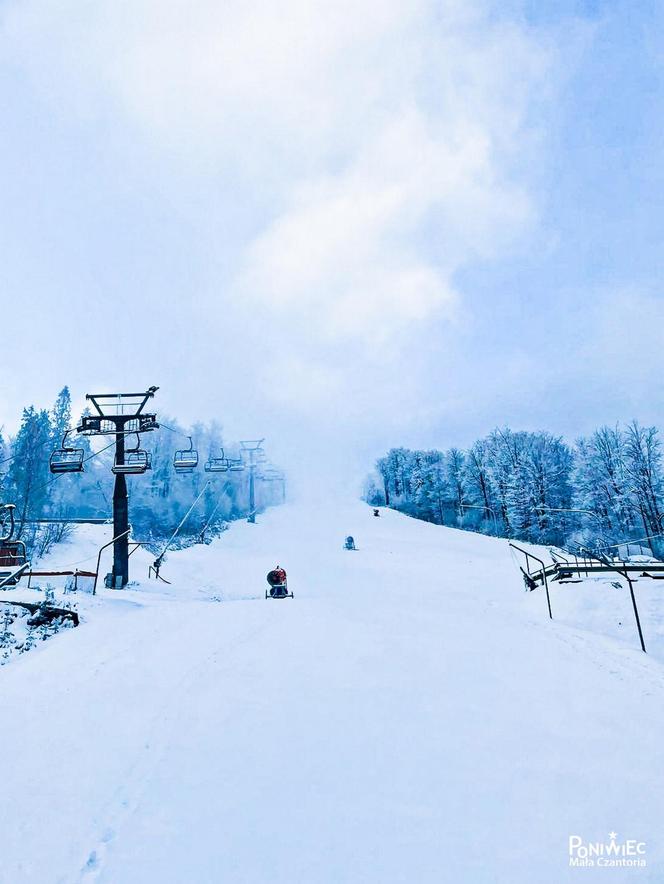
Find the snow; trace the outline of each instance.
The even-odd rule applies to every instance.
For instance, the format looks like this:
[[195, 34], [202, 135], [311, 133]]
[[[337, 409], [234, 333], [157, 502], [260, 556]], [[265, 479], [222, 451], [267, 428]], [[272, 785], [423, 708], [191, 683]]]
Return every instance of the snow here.
[[[75, 596], [83, 624], [59, 634], [2, 668], [4, 770], [0, 817], [3, 882], [104, 882], [110, 884], [249, 882], [382, 882], [555, 883], [575, 880], [661, 881], [664, 877], [661, 831], [664, 802], [659, 776], [664, 764], [662, 693], [664, 670], [656, 654], [640, 653], [629, 618], [618, 635], [605, 635], [596, 594], [610, 592], [622, 605], [627, 591], [598, 586], [553, 586], [551, 623], [542, 592], [525, 593], [504, 541], [418, 522], [403, 515], [350, 502], [328, 507], [284, 506], [260, 516], [258, 524], [236, 523], [214, 543], [170, 553], [161, 573], [172, 585], [146, 581], [151, 554], [141, 549], [131, 558], [134, 588]], [[646, 869], [569, 868], [568, 836], [605, 842], [612, 831], [647, 843]], [[90, 567], [110, 528], [86, 527], [52, 553], [47, 565]], [[278, 562], [286, 568], [295, 600], [264, 600], [265, 574]], [[11, 598], [41, 597], [36, 591], [17, 589]], [[342, 549], [348, 533], [356, 538], [357, 552]], [[650, 613], [659, 589], [645, 586]]]

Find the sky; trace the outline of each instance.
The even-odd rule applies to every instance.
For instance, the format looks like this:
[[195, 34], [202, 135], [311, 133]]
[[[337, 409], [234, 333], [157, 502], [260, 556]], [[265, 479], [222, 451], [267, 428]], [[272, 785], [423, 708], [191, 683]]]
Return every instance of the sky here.
[[664, 309], [661, 276], [664, 217], [664, 8], [658, 2], [609, 0], [364, 0], [253, 2], [222, 0], [0, 0], [0, 239], [4, 369], [0, 375], [0, 422], [11, 432], [25, 404], [48, 406], [67, 383], [79, 408], [85, 393], [160, 386], [154, 406], [185, 423], [216, 418], [231, 438], [266, 437], [268, 450], [285, 466], [362, 473], [388, 446], [462, 447], [497, 426], [548, 430], [571, 438], [617, 419], [661, 423]]

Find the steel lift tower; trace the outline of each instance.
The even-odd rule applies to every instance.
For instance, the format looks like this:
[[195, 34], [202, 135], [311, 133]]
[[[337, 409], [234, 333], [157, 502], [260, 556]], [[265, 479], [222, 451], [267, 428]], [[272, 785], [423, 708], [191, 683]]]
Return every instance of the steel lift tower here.
[[[88, 436], [115, 435], [115, 455], [112, 470], [115, 475], [113, 502], [113, 542], [114, 546], [112, 580], [112, 588], [124, 588], [128, 582], [129, 534], [130, 530], [126, 476], [145, 473], [151, 467], [149, 454], [140, 448], [140, 434], [159, 428], [155, 413], [144, 413], [145, 406], [159, 388], [152, 385], [145, 393], [134, 393], [87, 394], [85, 398], [93, 404], [96, 414], [82, 416], [77, 432]], [[131, 448], [125, 446], [126, 436], [135, 434], [137, 439], [136, 446]]]
[[245, 440], [240, 442], [243, 455], [247, 453], [249, 457], [249, 515], [247, 521], [254, 524], [256, 520], [255, 490], [255, 474], [258, 463], [258, 452], [262, 452], [262, 446], [264, 439], [258, 440]]

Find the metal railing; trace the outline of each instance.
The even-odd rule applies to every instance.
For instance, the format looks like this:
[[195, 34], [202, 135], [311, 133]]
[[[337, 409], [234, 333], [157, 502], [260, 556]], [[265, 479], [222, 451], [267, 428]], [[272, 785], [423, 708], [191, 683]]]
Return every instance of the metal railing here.
[[[646, 654], [646, 648], [632, 579], [629, 571], [641, 570], [644, 566], [609, 559], [598, 552], [579, 546], [580, 555], [573, 553], [574, 561], [552, 551], [552, 563], [548, 566], [538, 556], [510, 541], [508, 545], [526, 558], [526, 567], [519, 566], [530, 589], [535, 589], [539, 580], [545, 588], [550, 619], [552, 619], [548, 577], [552, 576], [554, 580], [569, 577], [574, 573], [580, 575], [584, 572], [587, 577], [600, 571], [614, 572], [627, 581], [641, 649]], [[531, 570], [530, 559], [542, 566], [536, 570]], [[661, 563], [653, 564], [650, 570], [659, 570], [663, 567]], [[642, 576], [653, 576], [646, 573], [647, 566]]]
[[531, 558], [541, 565], [541, 573], [546, 593], [548, 611], [550, 619], [553, 619], [552, 614], [549, 589], [547, 574], [547, 569], [545, 563], [531, 552], [524, 549], [511, 541], [509, 541], [509, 546], [520, 553], [526, 556], [526, 572], [521, 571], [528, 576], [531, 580], [536, 577], [538, 572], [531, 573], [529, 561]]
[[[117, 541], [129, 535], [132, 530], [130, 526], [127, 530], [118, 535], [102, 546], [99, 551], [97, 559], [97, 563], [92, 594], [96, 596], [96, 590], [98, 581], [102, 552]], [[130, 556], [142, 545], [141, 542], [133, 541], [134, 547], [128, 555]]]

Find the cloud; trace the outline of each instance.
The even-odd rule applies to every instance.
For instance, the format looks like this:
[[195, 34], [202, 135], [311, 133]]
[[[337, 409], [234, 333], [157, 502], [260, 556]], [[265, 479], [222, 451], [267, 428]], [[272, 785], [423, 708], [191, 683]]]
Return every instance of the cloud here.
[[537, 147], [532, 115], [547, 97], [553, 54], [544, 34], [500, 15], [500, 7], [488, 2], [409, 0], [248, 2], [235, 0], [103, 0], [87, 5], [74, 0], [22, 0], [4, 7], [1, 50], [70, 124], [110, 133], [106, 150], [116, 151], [127, 180], [155, 182], [173, 210], [190, 225], [191, 235], [210, 242], [210, 258], [196, 296], [210, 329], [199, 331], [197, 361], [216, 353], [218, 327], [233, 339], [226, 354], [237, 370], [247, 349], [266, 352], [279, 332], [279, 355], [248, 378], [276, 408], [305, 401], [310, 412], [342, 402], [349, 387], [363, 383], [363, 413], [389, 415], [398, 400], [429, 411], [422, 378], [438, 360], [437, 350], [467, 309], [456, 279], [464, 266], [501, 254], [536, 223], [537, 209], [530, 190], [529, 173]]

